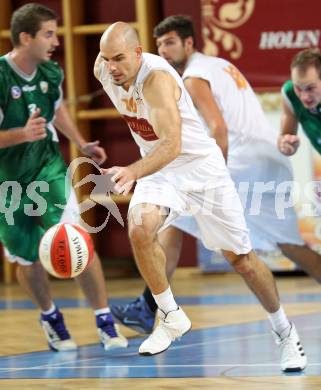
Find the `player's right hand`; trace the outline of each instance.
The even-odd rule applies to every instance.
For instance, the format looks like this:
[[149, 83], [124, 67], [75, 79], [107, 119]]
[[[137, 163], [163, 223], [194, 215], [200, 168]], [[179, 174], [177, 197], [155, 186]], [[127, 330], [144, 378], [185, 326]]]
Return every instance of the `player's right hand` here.
[[297, 150], [300, 144], [300, 140], [298, 136], [297, 135], [289, 134], [283, 134], [285, 135], [280, 135], [278, 141], [278, 147], [281, 153], [287, 156], [290, 156], [294, 154]]
[[47, 134], [46, 127], [46, 120], [45, 118], [40, 116], [40, 110], [38, 107], [31, 115], [23, 129], [24, 136], [25, 138], [25, 142], [33, 142], [46, 138]]

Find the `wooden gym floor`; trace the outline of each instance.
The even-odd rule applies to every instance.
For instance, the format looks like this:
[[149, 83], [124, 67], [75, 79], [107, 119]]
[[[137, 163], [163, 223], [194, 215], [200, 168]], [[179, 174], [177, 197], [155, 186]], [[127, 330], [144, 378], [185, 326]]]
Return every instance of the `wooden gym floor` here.
[[[79, 346], [78, 352], [56, 353], [48, 351], [38, 320], [39, 313], [17, 285], [7, 286], [0, 285], [0, 389], [40, 389], [44, 387], [51, 389], [126, 389], [184, 389], [205, 389], [210, 388], [247, 390], [284, 389], [321, 389], [321, 286], [307, 277], [278, 277], [277, 281], [283, 304], [288, 314], [295, 322], [309, 360], [309, 367], [301, 374], [283, 374], [279, 367], [278, 352], [274, 345], [265, 313], [239, 277], [233, 274], [213, 275], [203, 275], [195, 268], [177, 270], [172, 286], [178, 300], [192, 320], [194, 329], [162, 354], [152, 357], [142, 357], [137, 354], [137, 350], [144, 337], [126, 328], [121, 329], [130, 338], [128, 350], [105, 352], [98, 343], [93, 314], [76, 284], [71, 281], [52, 281], [54, 298], [63, 312], [69, 329]], [[111, 303], [126, 302], [141, 292], [143, 284], [140, 279], [115, 279], [106, 281]]]

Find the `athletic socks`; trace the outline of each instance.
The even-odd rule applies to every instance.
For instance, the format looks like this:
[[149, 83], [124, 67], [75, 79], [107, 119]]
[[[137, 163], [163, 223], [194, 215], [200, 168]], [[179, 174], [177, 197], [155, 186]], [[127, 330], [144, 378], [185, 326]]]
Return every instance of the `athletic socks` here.
[[105, 307], [105, 308], [94, 310], [94, 314], [97, 316], [105, 314], [109, 314], [111, 312], [109, 308], [110, 307]]
[[166, 314], [170, 312], [170, 311], [174, 311], [178, 309], [178, 305], [176, 303], [170, 287], [168, 287], [165, 291], [161, 293], [156, 295], [152, 294], [155, 300], [158, 307], [162, 312]]
[[46, 316], [53, 314], [56, 310], [57, 308], [55, 304], [54, 303], [53, 301], [51, 304], [51, 306], [48, 310], [44, 311], [41, 311], [42, 314]]
[[272, 326], [272, 328], [281, 338], [282, 339], [288, 336], [289, 333], [291, 328], [291, 325], [286, 315], [282, 306], [281, 305], [279, 309], [277, 312], [273, 313], [268, 313], [268, 316]]

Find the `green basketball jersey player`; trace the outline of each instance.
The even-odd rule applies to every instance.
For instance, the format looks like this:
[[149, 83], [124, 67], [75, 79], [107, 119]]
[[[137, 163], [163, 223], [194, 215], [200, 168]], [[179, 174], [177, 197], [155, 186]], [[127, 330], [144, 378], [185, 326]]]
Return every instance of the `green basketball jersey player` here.
[[[57, 17], [54, 11], [37, 3], [29, 3], [14, 11], [11, 21], [11, 35], [13, 50], [0, 58], [0, 240], [6, 250], [7, 258], [17, 262], [17, 278], [41, 311], [40, 322], [51, 349], [58, 351], [72, 350], [77, 347], [65, 326], [63, 316], [52, 300], [47, 274], [38, 259], [38, 250], [39, 242], [46, 229], [59, 222], [77, 223], [79, 219], [78, 206], [74, 192], [66, 178], [67, 169], [60, 152], [56, 127], [85, 154], [100, 164], [106, 160], [105, 150], [96, 142], [86, 142], [71, 119], [63, 102], [61, 84], [64, 73], [56, 63], [51, 61], [51, 57], [59, 43], [57, 35]], [[77, 278], [80, 285], [95, 312], [97, 329], [100, 340], [105, 349], [127, 346], [127, 341], [119, 332], [115, 326], [107, 304], [105, 282], [99, 258], [95, 255], [93, 263]]]
[[307, 49], [298, 53], [294, 58], [291, 65], [291, 79], [285, 83], [282, 89], [282, 93], [283, 97], [282, 102], [281, 131], [278, 143], [279, 148], [282, 153], [289, 156], [295, 153], [299, 145], [300, 140], [296, 133], [299, 122], [314, 148], [321, 154], [321, 53], [319, 49]]

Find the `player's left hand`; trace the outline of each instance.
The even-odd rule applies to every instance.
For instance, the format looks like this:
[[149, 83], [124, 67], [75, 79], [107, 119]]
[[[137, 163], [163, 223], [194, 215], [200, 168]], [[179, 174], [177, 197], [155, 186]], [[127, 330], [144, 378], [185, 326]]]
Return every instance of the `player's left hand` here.
[[137, 177], [134, 171], [128, 167], [122, 167], [116, 166], [106, 169], [101, 169], [101, 173], [104, 174], [111, 174], [114, 176], [110, 179], [116, 183], [114, 189], [118, 194], [127, 195], [128, 195], [134, 184], [137, 178]]
[[106, 161], [107, 157], [105, 150], [101, 147], [99, 145], [100, 141], [92, 141], [94, 142], [89, 142], [82, 146], [81, 151], [84, 154], [90, 157], [99, 165], [103, 164]]

